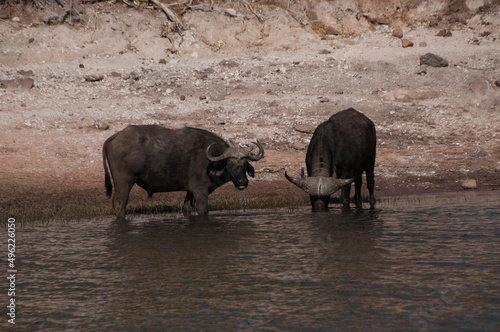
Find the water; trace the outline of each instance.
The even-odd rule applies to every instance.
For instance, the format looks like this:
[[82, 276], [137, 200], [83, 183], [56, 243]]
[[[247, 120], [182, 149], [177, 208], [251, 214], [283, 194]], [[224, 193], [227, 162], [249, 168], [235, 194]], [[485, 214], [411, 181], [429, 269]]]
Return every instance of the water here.
[[[343, 210], [336, 205], [328, 213], [312, 213], [309, 208], [281, 211], [212, 212], [208, 217], [186, 218], [180, 215], [135, 217], [127, 224], [120, 224], [111, 219], [19, 225], [16, 231], [17, 245], [16, 326], [11, 326], [4, 310], [0, 323], [1, 329], [91, 331], [99, 330], [256, 331], [313, 330], [317, 331], [372, 330], [475, 330], [498, 331], [500, 327], [500, 216], [499, 191], [405, 197], [380, 202], [375, 210]], [[2, 256], [2, 267], [7, 262]]]

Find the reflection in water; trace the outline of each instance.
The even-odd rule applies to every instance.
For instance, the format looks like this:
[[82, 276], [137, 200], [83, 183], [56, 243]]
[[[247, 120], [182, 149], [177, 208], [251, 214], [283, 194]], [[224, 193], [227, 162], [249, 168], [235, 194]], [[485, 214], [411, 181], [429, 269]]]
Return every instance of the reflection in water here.
[[339, 330], [347, 327], [351, 330], [423, 329], [492, 329], [500, 324], [500, 268], [499, 263], [500, 243], [498, 194], [494, 193], [419, 196], [381, 202], [375, 210], [364, 210], [333, 208], [327, 213], [311, 213], [309, 208], [286, 211], [215, 212], [208, 216], [187, 218], [177, 215], [140, 217], [125, 223], [118, 223], [111, 219], [23, 226], [18, 229], [19, 313], [15, 328], [22, 330], [131, 330], [160, 328], [164, 330], [310, 330]]

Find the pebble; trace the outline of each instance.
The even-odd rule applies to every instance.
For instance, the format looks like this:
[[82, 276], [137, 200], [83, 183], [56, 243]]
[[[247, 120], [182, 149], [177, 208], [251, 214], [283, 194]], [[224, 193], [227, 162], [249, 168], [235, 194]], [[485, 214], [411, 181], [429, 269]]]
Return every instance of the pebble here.
[[427, 65], [433, 67], [448, 67], [449, 64], [448, 61], [441, 57], [432, 53], [425, 53], [427, 54], [421, 56], [420, 59], [420, 65]]
[[85, 75], [84, 77], [85, 81], [90, 82], [96, 82], [100, 81], [104, 79], [104, 75], [100, 74], [92, 74], [88, 75]]
[[401, 27], [397, 26], [398, 27], [395, 27], [392, 34], [394, 37], [401, 38], [403, 37], [403, 31]]
[[299, 132], [311, 134], [314, 132], [315, 128], [315, 127], [310, 125], [304, 124], [299, 124], [295, 126], [294, 129]]
[[235, 68], [240, 66], [240, 65], [237, 61], [230, 59], [228, 60], [223, 60], [218, 64], [221, 66], [227, 67], [230, 68]]
[[304, 150], [306, 149], [306, 145], [303, 143], [299, 142], [295, 142], [294, 144], [293, 142], [292, 148], [296, 150]]
[[100, 121], [96, 121], [96, 123], [94, 124], [97, 129], [101, 131], [108, 130], [110, 126], [106, 122]]
[[413, 47], [414, 45], [414, 43], [408, 39], [403, 39], [402, 42], [402, 47], [404, 48]]
[[450, 30], [446, 29], [443, 29], [439, 31], [436, 36], [445, 37], [452, 37], [452, 32]]
[[325, 32], [325, 34], [330, 35], [338, 35], [341, 33], [338, 30], [331, 26], [327, 26]]

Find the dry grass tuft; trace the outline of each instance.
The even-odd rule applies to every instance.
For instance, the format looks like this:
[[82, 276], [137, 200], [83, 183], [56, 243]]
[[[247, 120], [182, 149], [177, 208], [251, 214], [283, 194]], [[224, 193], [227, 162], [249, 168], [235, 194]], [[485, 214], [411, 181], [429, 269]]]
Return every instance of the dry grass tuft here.
[[[78, 189], [69, 187], [43, 188], [32, 185], [21, 185], [13, 183], [0, 183], [0, 204], [2, 208], [0, 217], [6, 222], [9, 217], [13, 217], [20, 222], [25, 222], [59, 220], [77, 220], [114, 215], [111, 199], [105, 196], [103, 188]], [[240, 192], [228, 186], [223, 189], [219, 189], [209, 196], [209, 211], [222, 210], [261, 209], [301, 206], [309, 204], [309, 198], [305, 195], [278, 195], [267, 193], [253, 193], [249, 190]], [[146, 192], [135, 186], [132, 191], [127, 210], [127, 214], [154, 214], [179, 213], [185, 196], [185, 192], [162, 193], [154, 194], [152, 198], [148, 198]]]

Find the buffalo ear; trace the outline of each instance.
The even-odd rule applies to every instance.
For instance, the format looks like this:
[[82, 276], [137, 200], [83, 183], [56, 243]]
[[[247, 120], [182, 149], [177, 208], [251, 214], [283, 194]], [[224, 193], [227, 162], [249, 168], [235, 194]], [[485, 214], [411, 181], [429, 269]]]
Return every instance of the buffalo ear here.
[[253, 178], [255, 175], [255, 171], [253, 166], [249, 163], [248, 162], [247, 167], [246, 169], [248, 174]]
[[221, 177], [225, 170], [226, 164], [225, 162], [214, 162], [216, 163], [212, 163], [209, 167], [209, 173], [211, 176], [220, 177]]

